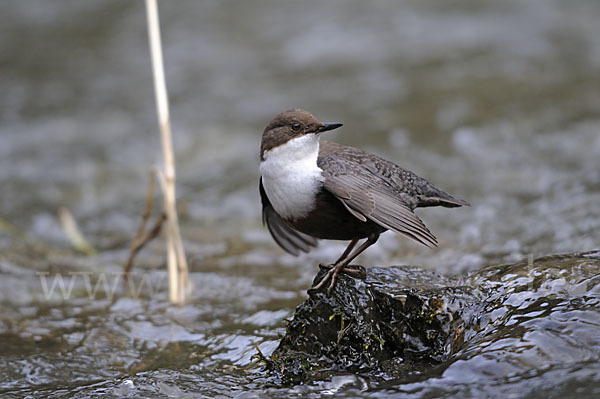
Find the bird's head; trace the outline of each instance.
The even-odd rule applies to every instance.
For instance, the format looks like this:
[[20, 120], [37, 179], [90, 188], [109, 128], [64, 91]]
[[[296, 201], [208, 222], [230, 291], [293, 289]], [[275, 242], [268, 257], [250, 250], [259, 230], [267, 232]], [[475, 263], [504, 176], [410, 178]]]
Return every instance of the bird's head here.
[[317, 140], [320, 133], [341, 127], [343, 123], [322, 123], [310, 113], [301, 109], [292, 109], [280, 113], [273, 118], [267, 125], [264, 130], [262, 137], [260, 154], [263, 161], [265, 160], [267, 154], [271, 151], [287, 143], [292, 140], [305, 136], [312, 136]]

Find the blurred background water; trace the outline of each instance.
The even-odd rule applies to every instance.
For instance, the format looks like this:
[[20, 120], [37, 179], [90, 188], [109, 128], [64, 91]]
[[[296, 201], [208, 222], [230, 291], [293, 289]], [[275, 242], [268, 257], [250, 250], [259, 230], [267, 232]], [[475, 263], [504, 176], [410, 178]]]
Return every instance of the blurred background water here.
[[[160, 14], [177, 163], [178, 206], [194, 284], [191, 304], [178, 309], [167, 306], [163, 243], [155, 242], [138, 257], [138, 283], [147, 275], [156, 290], [144, 288], [136, 299], [119, 283], [114, 296], [103, 292], [89, 299], [83, 273], [109, 273], [109, 282], [118, 276], [144, 206], [149, 166], [161, 162], [143, 1], [5, 0], [0, 6], [0, 302], [0, 392], [5, 395], [84, 396], [106, 393], [117, 396], [189, 396], [282, 395], [250, 360], [257, 344], [267, 354], [275, 347], [286, 318], [303, 299], [319, 262], [336, 258], [345, 243], [324, 242], [312, 253], [297, 259], [282, 253], [261, 225], [258, 192], [258, 148], [263, 127], [278, 111], [299, 106], [323, 121], [343, 121], [344, 127], [330, 138], [377, 153], [421, 175], [439, 187], [469, 200], [474, 207], [457, 210], [426, 209], [419, 213], [441, 242], [438, 249], [422, 248], [390, 232], [359, 259], [365, 265], [415, 264], [446, 274], [461, 275], [487, 264], [514, 261], [528, 256], [598, 249], [600, 235], [600, 4], [596, 0], [416, 1], [206, 1], [160, 2]], [[69, 209], [98, 254], [86, 257], [73, 250], [56, 216], [61, 205]], [[75, 276], [72, 296], [67, 300], [58, 292], [46, 298], [38, 272], [48, 272], [48, 285], [56, 275]], [[317, 395], [345, 385], [336, 379], [285, 394]], [[598, 361], [598, 345], [592, 355], [577, 358], [561, 375], [588, 368], [580, 363]], [[535, 380], [555, 363], [535, 363], [521, 381]], [[413, 396], [433, 394], [439, 387], [424, 381]], [[489, 375], [477, 392], [499, 385], [498, 376]], [[598, 374], [576, 376], [587, 382], [599, 390]], [[518, 393], [524, 381], [506, 384]]]

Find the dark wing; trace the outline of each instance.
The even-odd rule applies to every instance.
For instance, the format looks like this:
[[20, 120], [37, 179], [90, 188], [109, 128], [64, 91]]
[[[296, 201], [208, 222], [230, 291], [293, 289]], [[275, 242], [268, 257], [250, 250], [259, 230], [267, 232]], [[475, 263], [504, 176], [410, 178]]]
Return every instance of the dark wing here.
[[385, 228], [395, 231], [427, 246], [437, 246], [437, 240], [420, 219], [413, 212], [409, 205], [412, 196], [405, 192], [400, 192], [396, 189], [378, 173], [372, 173], [362, 163], [354, 158], [352, 153], [346, 154], [342, 153], [345, 148], [334, 156], [327, 154], [321, 155], [319, 159], [319, 165], [323, 170], [323, 174], [325, 178], [324, 187], [338, 198], [355, 217], [362, 221], [368, 219]]
[[279, 246], [287, 252], [295, 256], [299, 255], [300, 251], [304, 252], [308, 252], [317, 245], [318, 240], [313, 237], [300, 232], [290, 227], [277, 213], [272, 206], [263, 187], [262, 178], [260, 178], [259, 187], [262, 205], [262, 216], [263, 224], [266, 224], [270, 233]]
[[424, 224], [401, 199], [398, 195], [383, 184], [377, 184], [361, 175], [339, 175], [335, 176], [325, 174], [326, 178], [324, 184], [325, 188], [341, 200], [351, 213], [360, 220], [368, 219], [387, 229], [395, 231], [427, 246], [437, 246], [437, 240]]

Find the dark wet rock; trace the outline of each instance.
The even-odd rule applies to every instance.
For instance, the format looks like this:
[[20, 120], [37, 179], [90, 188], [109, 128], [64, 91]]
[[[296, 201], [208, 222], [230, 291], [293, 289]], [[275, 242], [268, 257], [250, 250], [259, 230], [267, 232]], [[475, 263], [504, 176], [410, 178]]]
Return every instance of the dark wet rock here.
[[[275, 368], [284, 378], [294, 382], [300, 382], [317, 374], [329, 371], [349, 371], [374, 375], [400, 376], [419, 368], [427, 368], [444, 361], [461, 341], [461, 332], [481, 307], [480, 301], [470, 294], [470, 289], [450, 279], [413, 267], [369, 268], [365, 281], [341, 274], [330, 297], [325, 289], [311, 294], [307, 300], [298, 307], [279, 346], [272, 356]], [[314, 280], [319, 281], [324, 274], [321, 270]]]
[[[469, 352], [468, 345], [492, 335], [501, 335], [504, 329], [514, 336], [519, 320], [536, 310], [528, 306], [509, 306], [521, 303], [548, 303], [549, 294], [560, 297], [567, 295], [585, 282], [595, 281], [600, 271], [600, 257], [598, 252], [547, 257], [508, 265], [491, 266], [463, 278], [444, 277], [417, 267], [369, 268], [365, 280], [341, 275], [330, 297], [325, 289], [309, 294], [309, 298], [297, 308], [278, 347], [271, 356], [270, 363], [274, 372], [287, 382], [298, 383], [342, 372], [349, 372], [384, 380], [400, 378], [429, 369], [442, 363], [449, 363], [456, 354]], [[598, 288], [585, 283], [585, 293]], [[318, 282], [325, 273], [322, 269], [314, 279]]]

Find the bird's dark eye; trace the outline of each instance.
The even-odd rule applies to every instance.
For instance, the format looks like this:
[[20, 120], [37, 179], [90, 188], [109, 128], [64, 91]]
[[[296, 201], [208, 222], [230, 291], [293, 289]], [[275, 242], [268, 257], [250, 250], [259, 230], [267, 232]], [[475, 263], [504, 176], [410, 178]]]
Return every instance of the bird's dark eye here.
[[298, 131], [299, 131], [301, 127], [300, 123], [296, 122], [293, 122], [291, 126], [293, 131], [297, 132]]

